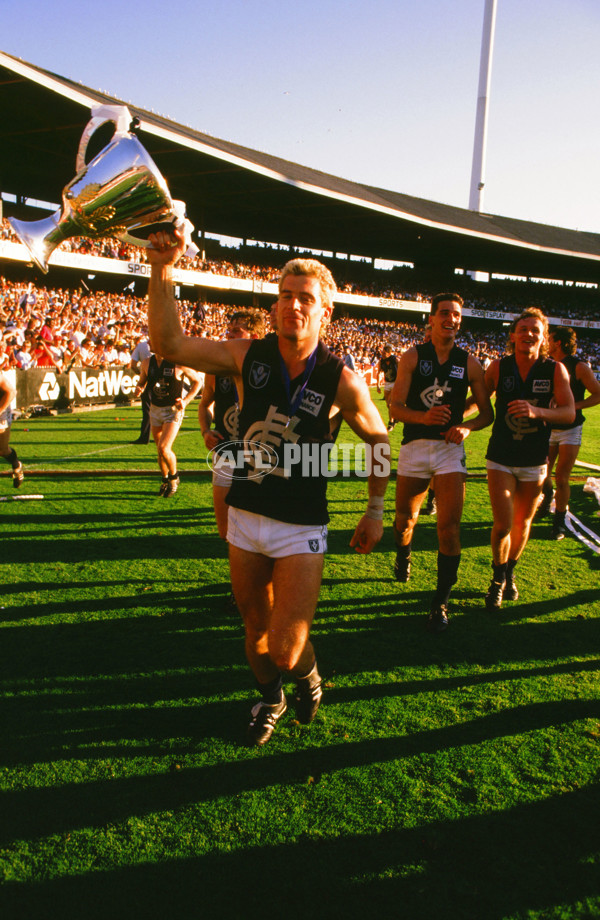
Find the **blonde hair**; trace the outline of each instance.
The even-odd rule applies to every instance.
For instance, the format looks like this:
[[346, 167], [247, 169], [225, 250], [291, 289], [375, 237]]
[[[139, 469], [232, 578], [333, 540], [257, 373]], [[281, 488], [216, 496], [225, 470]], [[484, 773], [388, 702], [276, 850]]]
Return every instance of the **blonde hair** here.
[[533, 307], [528, 307], [510, 324], [508, 341], [506, 347], [506, 353], [511, 355], [514, 351], [514, 344], [510, 338], [510, 334], [514, 333], [519, 322], [528, 319], [534, 319], [541, 322], [543, 329], [543, 339], [540, 351], [540, 356], [547, 356], [548, 352], [548, 328], [549, 330], [548, 320], [544, 313], [539, 308]]
[[317, 279], [320, 289], [322, 301], [328, 307], [333, 308], [333, 300], [337, 291], [337, 287], [330, 271], [326, 266], [317, 260], [311, 259], [294, 259], [289, 261], [284, 265], [279, 282], [279, 291], [285, 279], [289, 275], [313, 277]]

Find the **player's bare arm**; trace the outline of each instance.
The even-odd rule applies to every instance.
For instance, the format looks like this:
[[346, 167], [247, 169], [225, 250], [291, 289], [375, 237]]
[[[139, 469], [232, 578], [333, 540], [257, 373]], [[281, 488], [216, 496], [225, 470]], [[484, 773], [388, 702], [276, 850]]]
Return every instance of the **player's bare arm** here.
[[451, 427], [446, 433], [445, 440], [450, 443], [462, 443], [471, 432], [483, 429], [491, 424], [494, 416], [489, 394], [486, 386], [483, 369], [479, 361], [470, 355], [467, 362], [467, 372], [473, 401], [479, 411], [475, 417], [459, 425]]
[[182, 233], [176, 230], [172, 234], [160, 233], [150, 235], [151, 248], [146, 249], [148, 260], [151, 265], [151, 273], [148, 290], [148, 320], [150, 339], [153, 350], [172, 362], [208, 373], [219, 374], [240, 375], [244, 357], [250, 345], [250, 340], [239, 339], [221, 342], [186, 335], [180, 321], [173, 287], [173, 269], [186, 247]]
[[554, 377], [554, 387], [553, 406], [548, 408], [536, 406], [524, 399], [514, 400], [508, 403], [508, 413], [515, 418], [527, 418], [540, 419], [551, 424], [559, 425], [571, 423], [575, 417], [575, 405], [567, 370], [561, 362], [556, 362]]
[[484, 380], [487, 391], [490, 397], [496, 392], [499, 378], [499, 369], [500, 363], [498, 359], [491, 362], [484, 374]]
[[14, 388], [9, 382], [8, 376], [0, 371], [0, 412], [4, 412], [11, 404], [13, 399], [15, 398], [16, 392]]
[[445, 425], [450, 419], [451, 413], [450, 407], [446, 405], [436, 405], [427, 410], [416, 410], [409, 408], [406, 404], [413, 374], [416, 368], [418, 356], [417, 350], [413, 347], [404, 352], [398, 361], [398, 371], [390, 401], [390, 416], [397, 421], [433, 426]]
[[203, 378], [202, 374], [191, 368], [181, 366], [180, 371], [181, 376], [185, 376], [191, 384], [185, 396], [178, 397], [175, 404], [178, 409], [184, 410], [187, 405], [194, 399], [202, 386]]
[[134, 389], [133, 396], [137, 399], [145, 388], [147, 382], [148, 376], [149, 358], [145, 358], [141, 363], [138, 381]]
[[214, 419], [213, 410], [215, 399], [215, 391], [216, 383], [214, 375], [206, 374], [203, 392], [198, 407], [198, 420], [202, 436], [205, 444], [208, 450], [212, 450], [224, 438], [221, 434], [211, 428]]
[[390, 472], [390, 447], [386, 428], [378, 411], [372, 401], [367, 387], [363, 379], [345, 367], [339, 381], [335, 402], [349, 426], [363, 441], [371, 447], [371, 469], [368, 479], [369, 498], [366, 512], [358, 524], [349, 544], [362, 554], [370, 553], [380, 540], [383, 534], [383, 503]]
[[577, 365], [576, 374], [577, 378], [584, 386], [590, 395], [582, 400], [575, 402], [575, 409], [580, 409], [589, 408], [600, 403], [600, 382], [594, 374], [589, 364], [582, 361]]

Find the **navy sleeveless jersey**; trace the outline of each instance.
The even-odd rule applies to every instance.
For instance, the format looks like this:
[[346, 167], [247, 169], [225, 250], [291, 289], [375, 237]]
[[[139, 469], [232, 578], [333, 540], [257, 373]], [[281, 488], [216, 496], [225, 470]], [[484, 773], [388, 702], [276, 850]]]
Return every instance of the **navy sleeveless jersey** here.
[[391, 355], [387, 357], [381, 357], [380, 362], [380, 368], [386, 383], [392, 383], [396, 380], [397, 374], [397, 359], [395, 355]]
[[[253, 341], [246, 355], [242, 369], [243, 389], [243, 403], [239, 415], [239, 437], [248, 445], [256, 442], [267, 445], [277, 460], [272, 472], [257, 476], [251, 461], [245, 463], [242, 476], [236, 471], [226, 500], [232, 506], [287, 523], [320, 525], [328, 522], [326, 494], [327, 476], [323, 475], [320, 460], [324, 455], [321, 445], [332, 444], [329, 416], [343, 368], [343, 362], [335, 356], [320, 341], [317, 348], [316, 363], [308, 379], [299, 406], [289, 419], [288, 395], [283, 376], [277, 334], [270, 334], [263, 339]], [[293, 403], [302, 381], [301, 376], [290, 382], [290, 395]], [[299, 462], [285, 462], [293, 454], [299, 458]], [[311, 456], [320, 462], [309, 463]]]
[[173, 406], [176, 400], [183, 393], [183, 380], [176, 377], [175, 372], [176, 365], [164, 359], [159, 366], [155, 355], [151, 355], [148, 368], [148, 384], [150, 385], [151, 399], [152, 404], [157, 407], [166, 407]]
[[556, 363], [550, 358], [538, 358], [524, 381], [520, 376], [514, 356], [510, 355], [500, 359], [498, 384], [496, 394], [495, 419], [487, 451], [486, 458], [503, 465], [521, 467], [543, 465], [547, 459], [550, 430], [549, 424], [541, 420], [526, 418], [514, 419], [508, 412], [508, 403], [516, 399], [525, 399], [533, 405], [548, 408], [551, 404]]
[[430, 341], [416, 346], [417, 354], [417, 363], [413, 373], [406, 403], [408, 408], [420, 411], [426, 411], [435, 405], [448, 405], [451, 410], [450, 422], [443, 426], [431, 426], [414, 423], [404, 423], [402, 445], [418, 439], [443, 440], [447, 429], [462, 422], [469, 383], [467, 370], [468, 352], [454, 345], [445, 364], [440, 364], [434, 346]]

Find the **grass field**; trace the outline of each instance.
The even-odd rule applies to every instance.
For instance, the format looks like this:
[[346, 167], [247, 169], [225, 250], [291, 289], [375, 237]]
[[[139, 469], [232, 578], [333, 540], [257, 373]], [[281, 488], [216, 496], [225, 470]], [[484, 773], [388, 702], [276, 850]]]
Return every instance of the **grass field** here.
[[[492, 616], [481, 603], [490, 578], [489, 513], [483, 457], [489, 431], [475, 434], [466, 442], [471, 473], [462, 528], [463, 558], [448, 631], [433, 637], [423, 627], [436, 569], [435, 518], [422, 518], [417, 528], [411, 583], [401, 587], [393, 580], [393, 482], [386, 497], [386, 537], [368, 558], [350, 552], [347, 544], [365, 503], [365, 482], [340, 477], [330, 483], [330, 548], [313, 636], [328, 691], [314, 725], [304, 728], [287, 715], [264, 750], [241, 745], [253, 695], [239, 620], [227, 605], [229, 586], [225, 546], [217, 536], [201, 440], [191, 407], [176, 445], [182, 472], [181, 490], [168, 502], [159, 497], [155, 448], [129, 444], [139, 431], [139, 409], [113, 409], [15, 422], [12, 439], [29, 473], [19, 494], [43, 494], [44, 499], [0, 503], [2, 584], [0, 591], [2, 725], [0, 824], [0, 909], [5, 920], [63, 917], [344, 918], [360, 917], [489, 920], [600, 917], [600, 557], [571, 537], [559, 544], [549, 540], [550, 521], [538, 523], [516, 574], [522, 597]], [[577, 473], [570, 508], [598, 534], [598, 502], [581, 488], [587, 472]], [[600, 465], [600, 411], [587, 413], [581, 460]], [[0, 497], [13, 495], [11, 481], [0, 478]], [[399, 425], [391, 437], [396, 456], [401, 434]]]

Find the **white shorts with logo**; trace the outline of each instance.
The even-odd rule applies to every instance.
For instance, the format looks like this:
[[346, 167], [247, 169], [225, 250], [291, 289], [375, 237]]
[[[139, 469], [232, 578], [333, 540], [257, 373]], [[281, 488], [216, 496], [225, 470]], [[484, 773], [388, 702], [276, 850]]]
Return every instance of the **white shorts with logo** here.
[[4, 431], [11, 428], [12, 420], [12, 411], [10, 407], [7, 407], [4, 411], [0, 413], [0, 431]]
[[510, 473], [519, 481], [541, 481], [546, 477], [547, 469], [547, 464], [536, 466], [523, 467], [513, 466], [506, 466], [487, 459], [486, 464], [486, 468]]
[[324, 554], [327, 550], [327, 525], [301, 525], [282, 522], [257, 514], [229, 506], [227, 540], [231, 545], [249, 552], [258, 553], [271, 558], [278, 558], [300, 554]]
[[391, 390], [392, 392], [394, 386], [394, 382], [384, 382], [384, 393], [387, 394], [391, 393]]
[[399, 475], [411, 478], [428, 479], [435, 475], [440, 475], [458, 472], [467, 475], [465, 448], [463, 444], [446, 443], [442, 440], [426, 439], [417, 439], [400, 447], [397, 470]]
[[560, 444], [580, 446], [582, 442], [582, 436], [583, 424], [575, 427], [567, 429], [551, 429], [549, 444]]
[[184, 413], [172, 406], [160, 407], [151, 405], [149, 414], [151, 426], [155, 428], [161, 427], [164, 423], [180, 423], [183, 421]]

